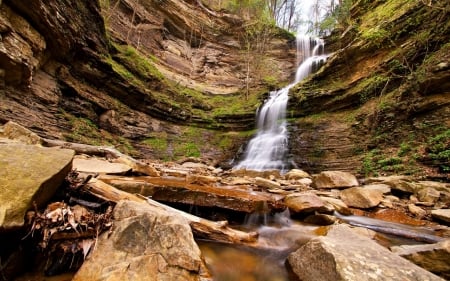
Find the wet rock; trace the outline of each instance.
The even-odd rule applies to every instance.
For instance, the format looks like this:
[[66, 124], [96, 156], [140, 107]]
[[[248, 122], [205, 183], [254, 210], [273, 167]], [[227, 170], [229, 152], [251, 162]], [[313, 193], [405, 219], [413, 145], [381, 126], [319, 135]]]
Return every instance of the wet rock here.
[[24, 216], [27, 210], [33, 208], [34, 201], [40, 208], [47, 202], [61, 184], [68, 173], [71, 169], [72, 160], [74, 156], [74, 150], [51, 148], [43, 148], [32, 145], [16, 144], [0, 144], [0, 151], [0, 229], [9, 229], [22, 226], [24, 222]]
[[18, 124], [12, 121], [8, 121], [3, 127], [3, 135], [9, 139], [13, 139], [26, 144], [41, 144], [41, 139], [37, 134]]
[[449, 223], [450, 223], [450, 209], [440, 209], [436, 210], [432, 210], [431, 213], [432, 217], [446, 222]]
[[450, 279], [450, 239], [435, 244], [415, 245], [407, 245], [390, 247], [393, 252], [405, 258], [419, 266], [440, 276], [448, 280]]
[[440, 192], [435, 189], [430, 187], [426, 187], [426, 188], [421, 189], [417, 192], [417, 196], [418, 198], [421, 202], [434, 203], [438, 201], [440, 197]]
[[279, 183], [274, 181], [259, 177], [256, 177], [255, 180], [255, 184], [266, 189], [278, 189], [282, 186]]
[[443, 280], [437, 276], [402, 258], [368, 238], [357, 234], [345, 225], [332, 226], [325, 237], [318, 237], [313, 239], [293, 253], [288, 256], [288, 262], [301, 281], [323, 281], [342, 280], [367, 281], [372, 280], [401, 281], [412, 280], [416, 281], [429, 280]]
[[307, 217], [303, 220], [306, 223], [324, 226], [334, 224], [337, 220], [338, 219], [334, 216], [325, 214], [315, 214]]
[[75, 157], [73, 161], [73, 168], [80, 172], [90, 173], [109, 174], [118, 174], [116, 175], [124, 174], [131, 171], [131, 167], [127, 165], [119, 163], [113, 163], [103, 159], [91, 158]]
[[325, 171], [313, 176], [313, 186], [318, 189], [325, 188], [343, 188], [347, 187], [358, 186], [359, 184], [356, 178], [353, 174], [345, 172], [339, 171]]
[[287, 195], [284, 199], [285, 204], [293, 214], [298, 213], [302, 213], [327, 210], [324, 202], [320, 198], [320, 197], [310, 192], [302, 192], [300, 193], [295, 193]]
[[289, 172], [284, 175], [286, 179], [291, 180], [297, 180], [305, 178], [310, 178], [311, 176], [306, 172], [302, 170], [298, 169], [291, 169]]
[[376, 206], [383, 200], [382, 191], [375, 189], [366, 189], [362, 187], [354, 187], [341, 191], [340, 196], [343, 202], [347, 204], [348, 206], [365, 209], [366, 208], [371, 208]]
[[421, 218], [427, 215], [427, 212], [423, 209], [413, 204], [408, 204], [408, 208], [409, 212], [418, 218]]
[[171, 213], [150, 211], [146, 204], [127, 201], [120, 201], [114, 211], [115, 224], [111, 233], [105, 233], [100, 236], [95, 247], [74, 277], [73, 281], [88, 280], [146, 280], [150, 279], [155, 280], [200, 280], [200, 276], [205, 268], [201, 258], [201, 253], [193, 238], [192, 230], [186, 220]]

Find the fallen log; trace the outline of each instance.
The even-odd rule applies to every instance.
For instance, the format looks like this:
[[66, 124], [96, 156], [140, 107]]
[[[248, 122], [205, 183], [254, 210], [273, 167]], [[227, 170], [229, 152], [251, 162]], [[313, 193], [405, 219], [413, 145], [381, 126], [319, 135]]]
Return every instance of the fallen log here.
[[189, 182], [184, 178], [166, 177], [125, 177], [106, 175], [99, 175], [99, 179], [119, 189], [129, 193], [140, 194], [146, 196], [150, 196], [155, 200], [162, 202], [168, 202], [207, 207], [216, 207], [245, 213], [266, 212], [273, 210], [280, 211], [285, 209], [285, 205], [282, 202], [283, 196], [254, 191], [249, 187], [238, 186], [204, 185], [193, 184]]
[[124, 154], [112, 147], [106, 146], [96, 146], [84, 144], [67, 142], [59, 140], [54, 140], [43, 138], [41, 140], [42, 145], [49, 147], [59, 147], [64, 148], [71, 149], [75, 151], [79, 154], [96, 155], [100, 155], [105, 157], [114, 158], [114, 162], [121, 163], [127, 165], [131, 167], [133, 171], [147, 175], [152, 176], [160, 176], [160, 173], [152, 166], [137, 160], [129, 156]]
[[130, 200], [147, 204], [156, 209], [161, 209], [174, 214], [184, 217], [189, 223], [195, 235], [200, 238], [204, 238], [222, 242], [231, 243], [250, 244], [256, 241], [259, 233], [253, 232], [249, 233], [234, 229], [229, 227], [227, 221], [222, 221], [216, 222], [201, 218], [165, 205], [145, 197], [132, 194], [122, 191], [100, 180], [93, 178], [85, 185], [82, 188], [91, 194], [105, 200], [114, 202], [116, 203], [121, 200]]

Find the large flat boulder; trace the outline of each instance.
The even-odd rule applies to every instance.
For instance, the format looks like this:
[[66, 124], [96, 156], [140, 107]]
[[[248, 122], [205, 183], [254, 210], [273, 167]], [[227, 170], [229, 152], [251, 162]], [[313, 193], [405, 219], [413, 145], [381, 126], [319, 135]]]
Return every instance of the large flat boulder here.
[[54, 148], [45, 148], [31, 145], [17, 144], [0, 144], [0, 229], [7, 230], [23, 226], [24, 222], [24, 216], [27, 210], [32, 209], [35, 202], [39, 208], [45, 204], [53, 195], [71, 169], [71, 164], [75, 153], [73, 150]]
[[314, 238], [294, 252], [289, 255], [288, 260], [293, 270], [302, 281], [336, 281], [340, 280], [363, 281], [375, 280], [380, 281], [384, 280], [388, 281], [423, 281], [444, 280], [439, 277], [404, 259], [388, 250], [367, 237], [357, 234], [349, 227], [345, 225], [337, 225], [330, 228], [330, 229], [325, 237]]
[[395, 253], [428, 270], [443, 277], [447, 280], [450, 280], [450, 238], [441, 242], [433, 244], [405, 245], [391, 247], [391, 250]]
[[160, 280], [189, 281], [208, 280], [202, 278], [206, 276], [205, 266], [201, 258], [201, 252], [194, 240], [191, 229], [187, 221], [181, 217], [163, 210], [156, 212], [145, 204], [129, 201], [120, 201], [116, 206], [114, 212], [115, 223], [112, 232], [103, 234], [99, 237], [94, 251], [90, 253], [72, 281], [98, 280], [118, 281], [135, 280]]

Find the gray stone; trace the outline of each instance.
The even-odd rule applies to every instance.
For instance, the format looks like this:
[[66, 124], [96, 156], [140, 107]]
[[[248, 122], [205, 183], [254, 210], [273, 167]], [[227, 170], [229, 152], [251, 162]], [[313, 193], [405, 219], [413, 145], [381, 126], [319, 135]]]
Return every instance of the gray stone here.
[[302, 281], [334, 281], [338, 280], [359, 281], [423, 281], [444, 280], [439, 277], [402, 258], [368, 238], [357, 234], [345, 225], [332, 226], [325, 237], [318, 237], [313, 239], [288, 256], [288, 261], [294, 271]]
[[74, 277], [73, 281], [100, 280], [163, 280], [196, 281], [201, 280], [201, 271], [206, 269], [201, 257], [201, 252], [194, 240], [191, 229], [187, 221], [181, 217], [164, 211], [156, 212], [145, 204], [128, 201], [121, 201], [116, 206], [114, 212], [115, 223], [111, 233], [105, 233], [100, 236], [95, 247]]
[[53, 195], [71, 169], [71, 165], [74, 154], [73, 150], [54, 148], [44, 148], [32, 145], [18, 144], [0, 144], [0, 229], [9, 229], [23, 226], [26, 211], [33, 208], [33, 201], [41, 208]]
[[381, 191], [376, 189], [366, 189], [362, 187], [354, 187], [341, 191], [340, 196], [343, 202], [349, 206], [359, 208], [371, 208], [376, 206], [382, 201], [383, 197]]
[[411, 245], [395, 246], [390, 248], [395, 253], [407, 259], [421, 267], [438, 275], [448, 280], [450, 279], [450, 239], [434, 244]]
[[355, 186], [358, 186], [359, 184], [356, 178], [353, 174], [345, 172], [339, 171], [324, 171], [319, 174], [313, 176], [313, 186], [318, 189], [325, 188], [343, 188]]

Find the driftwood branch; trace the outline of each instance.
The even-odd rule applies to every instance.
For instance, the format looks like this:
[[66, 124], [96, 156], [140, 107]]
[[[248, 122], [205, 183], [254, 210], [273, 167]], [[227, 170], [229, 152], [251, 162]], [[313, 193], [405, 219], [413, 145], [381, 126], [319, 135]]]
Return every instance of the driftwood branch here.
[[75, 151], [79, 154], [98, 155], [106, 157], [113, 158], [115, 162], [125, 164], [131, 167], [133, 171], [147, 175], [152, 176], [160, 176], [159, 172], [152, 166], [137, 160], [129, 156], [124, 154], [112, 147], [104, 146], [96, 146], [84, 144], [67, 142], [59, 140], [54, 140], [42, 138], [42, 145], [49, 147], [59, 147], [64, 148], [71, 149]]
[[169, 212], [184, 217], [189, 223], [193, 231], [196, 236], [222, 242], [231, 243], [250, 244], [256, 241], [258, 234], [255, 232], [248, 233], [228, 227], [227, 221], [222, 221], [216, 222], [204, 219], [181, 211], [162, 204], [153, 200], [147, 198], [122, 191], [97, 179], [91, 179], [83, 188], [93, 195], [108, 201], [117, 202], [121, 200], [131, 200], [136, 202], [147, 203], [152, 208]]

